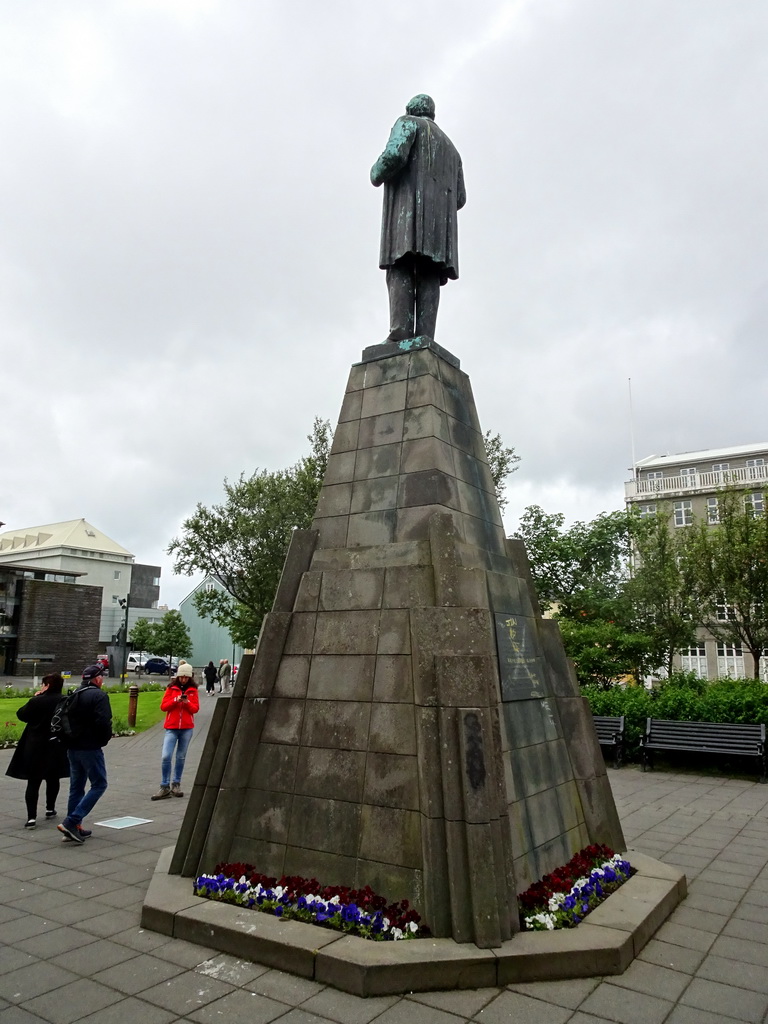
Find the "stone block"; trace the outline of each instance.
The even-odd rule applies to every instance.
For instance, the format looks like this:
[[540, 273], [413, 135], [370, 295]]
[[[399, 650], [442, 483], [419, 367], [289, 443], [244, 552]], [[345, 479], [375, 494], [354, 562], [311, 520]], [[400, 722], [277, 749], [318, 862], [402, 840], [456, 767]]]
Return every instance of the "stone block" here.
[[[313, 649], [315, 625], [317, 617], [315, 613], [302, 613], [293, 613], [289, 626], [284, 648], [285, 654], [311, 654]], [[257, 656], [257, 664], [259, 659]]]
[[331, 485], [347, 482], [354, 479], [354, 473], [356, 458], [356, 450], [352, 450], [329, 456], [324, 479], [324, 483]]
[[354, 452], [358, 447], [358, 440], [360, 420], [352, 420], [337, 425], [334, 435], [330, 455], [332, 456], [346, 452]]
[[636, 875], [630, 879], [607, 900], [590, 913], [589, 922], [593, 925], [628, 932], [632, 935], [634, 956], [638, 955], [653, 935], [681, 901], [676, 879], [659, 879]]
[[[345, 885], [351, 887], [354, 883], [356, 862], [354, 857], [347, 857], [332, 853], [292, 846], [288, 846], [285, 852], [284, 873], [288, 875], [297, 875], [308, 878], [318, 877], [327, 885]], [[310, 926], [316, 931], [324, 931], [316, 926]]]
[[285, 843], [287, 839], [293, 796], [289, 793], [250, 789], [246, 793], [236, 831], [240, 835], [273, 843]]
[[261, 741], [266, 742], [292, 744], [298, 743], [301, 735], [304, 706], [304, 701], [300, 699], [276, 698], [269, 699], [264, 725], [261, 736]]
[[318, 547], [337, 548], [342, 547], [346, 544], [349, 521], [349, 516], [344, 515], [317, 519], [313, 520], [313, 527], [318, 533]]
[[443, 511], [447, 509], [460, 510], [457, 482], [453, 475], [438, 469], [428, 469], [400, 476], [398, 503], [398, 508], [407, 508], [415, 506], [437, 507], [434, 511]]
[[495, 496], [462, 480], [457, 480], [461, 509], [466, 514], [498, 528], [502, 528], [502, 519]]
[[381, 611], [380, 620], [380, 628], [377, 652], [381, 655], [404, 655], [410, 653], [411, 648], [410, 639], [410, 618], [407, 609], [387, 609]]
[[362, 888], [368, 885], [376, 892], [393, 902], [405, 899], [423, 915], [424, 903], [424, 884], [423, 873], [419, 870], [404, 868], [375, 861], [358, 859], [355, 887]]
[[304, 573], [299, 586], [294, 607], [294, 611], [311, 612], [317, 611], [320, 589], [322, 578], [322, 573], [314, 571], [309, 571]]
[[405, 411], [403, 435], [403, 440], [407, 441], [422, 438], [434, 437], [450, 444], [450, 433], [445, 413], [431, 405], [422, 405], [415, 408], [409, 408]]
[[347, 516], [350, 511], [352, 488], [351, 482], [330, 485], [324, 485], [321, 490], [315, 515], [315, 521], [328, 517]]
[[295, 773], [295, 792], [303, 795], [330, 798], [342, 795], [352, 801], [361, 801], [365, 774], [366, 755], [364, 751], [358, 750], [353, 751], [327, 748], [302, 747], [298, 759], [298, 767]]
[[583, 811], [576, 782], [572, 779], [563, 782], [556, 786], [555, 790], [560, 808], [560, 812], [564, 825], [564, 831], [571, 832], [578, 828], [584, 821]]
[[168, 868], [173, 847], [167, 847], [162, 853], [149, 884], [141, 915], [141, 926], [172, 937], [175, 915], [180, 911], [199, 905], [203, 901], [193, 894], [191, 880], [177, 875], [168, 875]]
[[535, 981], [551, 981], [568, 978], [622, 974], [634, 958], [631, 936], [624, 931], [593, 925], [585, 922], [575, 929], [563, 929], [545, 932], [521, 932], [494, 951], [498, 964], [497, 985], [505, 985]]
[[431, 606], [435, 604], [434, 574], [430, 567], [423, 565], [392, 566], [386, 569], [382, 607], [409, 609], [413, 607]]
[[687, 896], [687, 882], [685, 874], [676, 867], [668, 865], [633, 848], [629, 848], [625, 855], [627, 859], [641, 877], [654, 878], [676, 882], [679, 896], [681, 900]]
[[562, 818], [557, 793], [553, 787], [538, 792], [525, 798], [524, 802], [531, 827], [534, 846], [539, 847], [552, 840], [563, 833], [565, 824]]
[[[387, 753], [377, 753], [369, 751], [366, 760], [364, 802], [373, 805], [400, 808], [418, 811], [419, 806], [418, 782], [416, 757]], [[402, 705], [387, 705], [398, 709]]]
[[438, 655], [495, 655], [495, 641], [489, 612], [483, 609], [461, 608], [421, 608], [411, 610], [411, 634], [414, 647]]
[[615, 850], [621, 850], [626, 847], [623, 832], [614, 801], [607, 775], [601, 775], [591, 779], [577, 780], [585, 821], [589, 834], [591, 843], [602, 843]]
[[397, 476], [355, 481], [353, 488], [350, 509], [352, 514], [357, 514], [396, 509], [399, 484]]
[[378, 641], [380, 612], [373, 610], [333, 611], [317, 612], [314, 636], [313, 654], [376, 654]]
[[361, 805], [344, 800], [298, 795], [294, 796], [288, 841], [290, 846], [312, 849], [352, 858], [356, 855], [360, 830]]
[[451, 416], [446, 416], [446, 421], [449, 431], [449, 436], [451, 445], [482, 461], [488, 461], [482, 435], [471, 427], [468, 423], [458, 420]]
[[354, 469], [354, 480], [361, 480], [398, 475], [400, 471], [402, 443], [382, 444], [373, 447], [364, 448], [357, 451]]
[[563, 733], [568, 739], [568, 748], [575, 778], [584, 779], [605, 774], [602, 756], [596, 733], [591, 710], [585, 698], [573, 696], [555, 698]]
[[252, 864], [261, 873], [279, 878], [284, 874], [283, 866], [285, 846], [280, 843], [272, 843], [262, 840], [235, 834], [230, 850], [228, 859], [234, 863]]
[[298, 756], [298, 748], [290, 745], [261, 742], [256, 748], [249, 779], [249, 786], [258, 789], [289, 793], [293, 792], [295, 781]]
[[[559, 697], [580, 699], [580, 690], [572, 664], [566, 657], [558, 623], [552, 620], [541, 620], [539, 630], [540, 642], [545, 662], [551, 681], [552, 692]], [[589, 714], [590, 726], [594, 732]], [[598, 757], [597, 764], [601, 763]]]
[[[480, 988], [495, 985], [495, 962], [491, 951], [478, 950], [473, 944], [458, 945], [450, 939], [434, 939], [405, 942], [372, 943], [345, 935], [339, 942], [318, 952], [314, 979], [322, 984], [328, 984], [357, 996], [379, 996], [421, 990]], [[379, 952], [375, 947], [386, 947]]]
[[497, 675], [495, 659], [488, 655], [482, 656], [453, 656], [435, 656], [435, 668], [439, 703], [443, 706], [458, 707], [484, 706], [491, 703], [493, 697], [494, 683]]
[[433, 707], [416, 707], [415, 712], [421, 809], [421, 813], [429, 817], [441, 818], [445, 816], [442, 781], [440, 732], [438, 718], [438, 709]]
[[367, 748], [372, 751], [397, 754], [411, 755], [417, 753], [414, 709], [411, 704], [397, 703], [381, 703], [375, 702], [371, 705], [370, 732]]
[[371, 705], [363, 702], [318, 700], [320, 701], [307, 701], [301, 743], [306, 746], [325, 747], [354, 750], [365, 750], [367, 747]]
[[434, 376], [428, 373], [419, 376], [410, 378], [408, 382], [407, 405], [408, 410], [423, 406], [431, 406], [441, 411], [445, 411], [445, 404], [444, 389], [440, 381]]
[[362, 390], [365, 385], [365, 374], [366, 368], [364, 364], [354, 364], [351, 368], [345, 393], [353, 391]]
[[403, 435], [404, 411], [399, 411], [370, 416], [360, 421], [359, 430], [359, 443], [354, 446], [360, 449], [402, 442]]
[[309, 673], [310, 655], [286, 655], [280, 660], [278, 672], [273, 691], [273, 696], [287, 698], [302, 698], [306, 696]]
[[363, 391], [346, 392], [343, 400], [338, 422], [341, 423], [353, 420], [360, 420], [361, 414]]
[[397, 514], [394, 509], [380, 510], [350, 515], [347, 536], [348, 547], [380, 545], [390, 544], [395, 538]]
[[410, 703], [413, 699], [413, 683], [410, 658], [406, 656], [390, 655], [378, 655], [376, 660], [373, 697], [376, 702]]
[[490, 597], [491, 607], [495, 612], [534, 618], [533, 609], [528, 599], [522, 581], [516, 576], [490, 571], [485, 574]]
[[311, 660], [307, 696], [312, 699], [366, 701], [372, 698], [374, 673], [376, 660], [374, 655], [316, 655]]
[[409, 374], [410, 355], [406, 353], [401, 355], [397, 355], [367, 363], [365, 369], [365, 389], [372, 388], [385, 384], [405, 380]]
[[463, 803], [463, 817], [466, 822], [474, 824], [485, 823], [498, 816], [501, 809], [496, 803], [497, 793], [493, 768], [492, 734], [488, 709], [483, 707], [457, 710], [458, 742], [457, 747]]
[[503, 553], [504, 549], [505, 539], [503, 528], [485, 520], [465, 515], [462, 518], [462, 527], [464, 536], [467, 542], [487, 551]]
[[424, 437], [416, 439], [404, 441], [402, 445], [402, 455], [400, 463], [400, 473], [405, 474], [411, 474], [429, 470], [438, 470], [453, 478], [454, 474], [453, 450], [449, 444], [436, 437]]
[[475, 487], [485, 490], [492, 494], [496, 494], [492, 476], [486, 463], [465, 452], [458, 448], [454, 448], [454, 469], [456, 477]]
[[446, 514], [455, 514], [459, 519], [459, 513], [445, 506], [439, 505], [427, 505], [404, 508], [400, 508], [397, 513], [396, 535], [399, 539], [410, 540], [423, 540], [429, 536], [429, 522], [435, 513]]
[[504, 703], [503, 712], [507, 735], [512, 750], [557, 739], [561, 734], [558, 721], [553, 712], [553, 702], [549, 699], [516, 700]]
[[[247, 684], [246, 693], [248, 697], [256, 697], [267, 696], [272, 692], [278, 663], [285, 646], [292, 622], [292, 616], [287, 613], [269, 613], [265, 616], [262, 626], [258, 649]], [[230, 735], [235, 731], [232, 723]]]
[[473, 936], [474, 942], [479, 948], [488, 949], [499, 946], [502, 940], [512, 937], [508, 925], [508, 908], [500, 902], [497, 884], [497, 879], [504, 867], [496, 861], [491, 823], [466, 824], [466, 841], [468, 853], [468, 874], [471, 897]]
[[302, 922], [284, 921], [267, 914], [239, 908], [209, 900], [200, 900], [199, 904], [176, 915], [174, 929], [174, 937], [205, 947], [212, 947], [241, 959], [246, 959], [308, 978], [313, 978], [317, 951], [339, 941], [339, 935]]
[[377, 609], [381, 607], [384, 582], [384, 569], [358, 569], [352, 570], [327, 571], [322, 574], [322, 581], [319, 598], [319, 611]]
[[362, 858], [399, 866], [419, 869], [421, 866], [421, 848], [420, 817], [419, 812], [388, 807], [378, 807], [363, 805], [362, 809], [359, 854]]
[[289, 613], [293, 610], [298, 589], [303, 575], [309, 568], [312, 556], [318, 540], [317, 531], [296, 529], [292, 532], [288, 549], [273, 604], [273, 613]]

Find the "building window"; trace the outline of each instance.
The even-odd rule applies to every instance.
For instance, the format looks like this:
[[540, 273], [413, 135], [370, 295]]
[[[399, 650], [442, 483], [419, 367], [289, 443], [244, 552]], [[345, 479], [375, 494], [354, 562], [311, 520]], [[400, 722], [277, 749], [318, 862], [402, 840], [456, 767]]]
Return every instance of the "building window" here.
[[765, 460], [762, 458], [746, 459], [747, 475], [748, 479], [762, 479], [764, 476], [764, 472]]
[[160, 585], [160, 576], [155, 576], [157, 577], [153, 577], [153, 586], [159, 587]]
[[680, 501], [674, 503], [674, 525], [677, 527], [692, 525], [693, 521], [692, 504], [690, 500]]
[[705, 643], [701, 641], [696, 644], [680, 651], [681, 665], [682, 671], [695, 673], [699, 678], [708, 679], [708, 674]]
[[121, 570], [114, 570], [113, 578], [116, 581], [121, 579]]
[[734, 607], [723, 602], [716, 605], [716, 619], [721, 622], [734, 621], [736, 618], [736, 612]]
[[680, 476], [693, 476], [697, 474], [697, 467], [682, 467], [680, 470]]
[[741, 646], [718, 643], [717, 647], [718, 667], [718, 676], [725, 676], [736, 679], [745, 677], [743, 650]]
[[119, 601], [119, 595], [112, 594], [112, 603], [116, 605]]
[[753, 515], [756, 515], [765, 511], [764, 495], [760, 492], [754, 492], [745, 495], [744, 501], [746, 510]]
[[718, 464], [713, 464], [712, 469], [713, 472], [725, 472], [729, 470], [729, 463], [716, 463]]
[[712, 496], [707, 498], [707, 522], [710, 524], [715, 524], [719, 523], [719, 505], [717, 497]]
[[645, 517], [652, 516], [656, 514], [657, 508], [655, 504], [648, 504], [639, 506], [639, 513], [641, 517]]

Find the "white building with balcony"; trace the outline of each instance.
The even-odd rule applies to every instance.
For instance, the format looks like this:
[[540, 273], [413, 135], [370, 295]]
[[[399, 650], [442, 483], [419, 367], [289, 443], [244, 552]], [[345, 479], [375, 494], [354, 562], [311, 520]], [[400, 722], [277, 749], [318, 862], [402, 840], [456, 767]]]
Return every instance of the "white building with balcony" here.
[[[635, 464], [633, 479], [625, 483], [625, 501], [628, 507], [635, 507], [642, 516], [656, 514], [660, 507], [669, 508], [672, 523], [677, 528], [684, 528], [701, 516], [713, 525], [719, 521], [718, 492], [725, 487], [737, 487], [744, 491], [745, 503], [757, 511], [764, 512], [768, 479], [768, 442], [674, 454], [648, 456]], [[752, 675], [752, 657], [740, 647], [723, 644], [703, 632], [696, 645], [680, 653], [677, 663], [684, 671], [695, 671], [701, 678], [716, 678], [721, 675], [742, 678]], [[761, 676], [768, 683], [768, 656], [761, 659]], [[728, 610], [724, 608], [723, 615], [727, 616]]]

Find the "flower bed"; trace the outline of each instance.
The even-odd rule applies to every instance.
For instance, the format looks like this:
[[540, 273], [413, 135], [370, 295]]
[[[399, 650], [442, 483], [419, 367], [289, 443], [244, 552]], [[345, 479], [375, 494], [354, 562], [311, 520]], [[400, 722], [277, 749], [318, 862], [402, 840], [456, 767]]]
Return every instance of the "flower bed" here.
[[360, 890], [339, 886], [323, 886], [315, 879], [306, 879], [300, 876], [284, 876], [279, 879], [257, 873], [250, 864], [219, 864], [212, 875], [202, 874], [195, 881], [195, 895], [269, 913], [286, 920], [298, 920], [378, 941], [411, 939], [428, 935], [430, 931], [420, 923], [421, 917], [405, 900], [391, 904], [367, 886]]
[[624, 883], [634, 872], [630, 864], [605, 845], [591, 845], [578, 853], [565, 865], [546, 875], [518, 897], [520, 909], [521, 926], [523, 930], [547, 930], [576, 927], [584, 917]]

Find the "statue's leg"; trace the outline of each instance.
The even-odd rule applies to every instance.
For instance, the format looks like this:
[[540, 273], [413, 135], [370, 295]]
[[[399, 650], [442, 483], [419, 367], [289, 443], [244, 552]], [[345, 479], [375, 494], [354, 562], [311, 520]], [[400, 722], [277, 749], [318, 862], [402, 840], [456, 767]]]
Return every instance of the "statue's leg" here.
[[420, 337], [424, 336], [434, 339], [435, 335], [436, 321], [440, 295], [440, 275], [429, 268], [421, 268], [417, 271], [416, 282], [416, 301], [415, 334]]
[[414, 337], [415, 282], [413, 271], [409, 266], [395, 265], [386, 270], [386, 278], [389, 296], [390, 316], [390, 333], [386, 341], [400, 341]]

